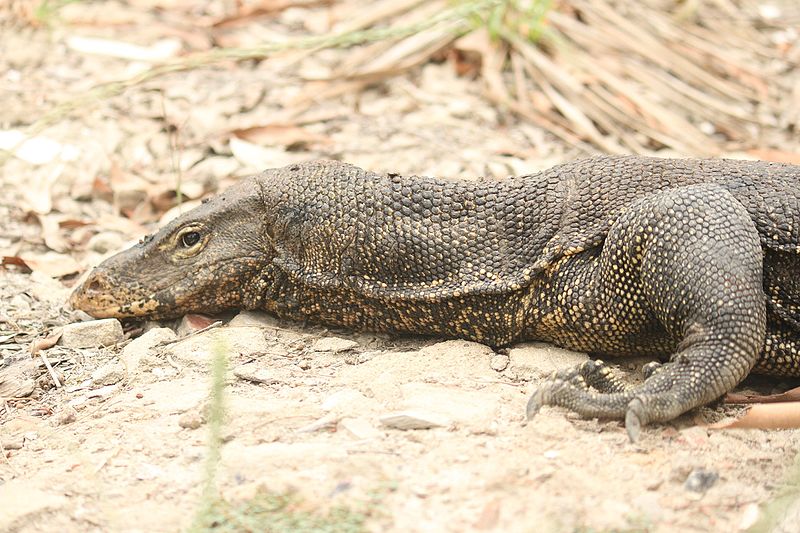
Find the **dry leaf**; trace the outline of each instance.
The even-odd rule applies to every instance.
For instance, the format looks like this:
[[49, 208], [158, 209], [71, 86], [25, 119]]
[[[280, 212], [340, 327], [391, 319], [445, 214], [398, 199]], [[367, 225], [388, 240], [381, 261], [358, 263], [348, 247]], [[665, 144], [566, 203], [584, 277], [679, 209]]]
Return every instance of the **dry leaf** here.
[[40, 214], [46, 214], [50, 212], [52, 208], [52, 202], [51, 191], [53, 186], [61, 175], [65, 167], [62, 162], [51, 167], [45, 167], [38, 169], [32, 173], [29, 185], [31, 186], [25, 188], [23, 192], [24, 198], [31, 211]]
[[785, 429], [800, 428], [800, 402], [788, 402], [784, 403], [760, 404], [751, 406], [741, 418], [731, 421], [724, 421], [708, 426], [715, 429], [742, 428], [771, 429]]
[[79, 149], [73, 145], [60, 143], [47, 137], [41, 136], [28, 138], [21, 130], [0, 130], [0, 149], [12, 152], [14, 156], [33, 165], [43, 165], [59, 159], [63, 161], [74, 161], [81, 155]]
[[147, 224], [156, 220], [157, 220], [159, 214], [150, 202], [141, 202], [132, 209], [122, 212], [130, 219], [141, 224]]
[[732, 404], [739, 403], [768, 403], [791, 402], [800, 402], [800, 386], [779, 394], [767, 395], [732, 393], [727, 394], [724, 399], [724, 403]]
[[67, 241], [61, 234], [61, 228], [60, 221], [62, 217], [59, 215], [37, 215], [37, 219], [41, 227], [41, 235], [47, 247], [54, 251], [62, 253], [67, 251], [70, 247]]
[[59, 220], [58, 225], [61, 229], [66, 229], [71, 230], [86, 226], [91, 225], [91, 223], [87, 221], [76, 219], [67, 218]]
[[148, 195], [148, 189], [152, 186], [149, 182], [135, 175], [124, 173], [112, 173], [110, 183], [113, 193], [113, 202], [116, 209], [129, 218], [133, 218], [132, 213], [142, 205], [147, 203]]
[[775, 162], [792, 164], [796, 165], [800, 165], [800, 153], [771, 149], [753, 149], [747, 151], [748, 154], [758, 159]]
[[69, 254], [61, 254], [54, 252], [48, 252], [41, 255], [32, 255], [24, 254], [19, 257], [30, 270], [41, 272], [53, 278], [57, 278], [80, 272], [82, 268]]
[[464, 50], [452, 49], [448, 54], [448, 58], [454, 66], [456, 73], [461, 77], [465, 77], [473, 79], [478, 77], [481, 69], [482, 57], [479, 53]]
[[306, 8], [330, 4], [333, 0], [260, 0], [255, 2], [239, 3], [237, 12], [232, 15], [224, 17], [213, 23], [212, 27], [221, 28], [239, 26], [250, 21], [251, 19], [276, 13], [292, 7], [297, 7]]
[[473, 31], [458, 39], [453, 45], [452, 53], [450, 58], [454, 65], [457, 73], [461, 76], [477, 76], [484, 68], [483, 63], [484, 59], [489, 57], [496, 53], [497, 48], [503, 45], [493, 43], [484, 27], [479, 30]]
[[161, 39], [149, 46], [143, 46], [121, 41], [88, 37], [74, 36], [67, 39], [67, 46], [75, 51], [89, 54], [107, 56], [134, 61], [153, 62], [161, 62], [178, 55], [183, 45], [179, 39], [173, 38]]
[[149, 202], [155, 210], [156, 213], [161, 214], [169, 210], [177, 204], [177, 198], [176, 187], [173, 185], [157, 185], [149, 187], [148, 186], [147, 195]]
[[501, 509], [502, 499], [496, 498], [485, 504], [485, 505], [473, 527], [478, 530], [491, 530], [496, 528], [499, 520]]
[[54, 346], [61, 337], [63, 332], [62, 328], [57, 328], [48, 335], [42, 338], [35, 339], [31, 344], [30, 349], [30, 353], [35, 356], [39, 351], [48, 349]]
[[162, 214], [159, 220], [158, 224], [159, 228], [164, 226], [174, 219], [192, 209], [201, 205], [202, 201], [198, 199], [198, 200], [185, 201], [178, 205], [176, 205]]
[[20, 268], [24, 273], [30, 273], [32, 270], [30, 266], [19, 256], [3, 256], [2, 261], [2, 266], [5, 268], [12, 266]]
[[131, 237], [144, 235], [147, 232], [144, 226], [130, 219], [110, 214], [102, 214], [96, 222], [97, 225], [108, 231], [114, 231]]
[[263, 147], [235, 137], [231, 137], [229, 144], [233, 156], [241, 163], [247, 167], [259, 171], [268, 168], [280, 167], [306, 160], [309, 155], [302, 153], [290, 153], [278, 148], [267, 147]]
[[[27, 397], [32, 393], [35, 387], [35, 383], [31, 377], [34, 373], [34, 364], [29, 358], [21, 359], [11, 360], [10, 364], [6, 364], [0, 368], [0, 400], [5, 399]], [[4, 432], [13, 432], [8, 424], [3, 427]], [[19, 421], [24, 423], [24, 419]]]
[[[95, 197], [109, 202], [113, 201], [113, 189], [111, 185], [111, 179], [99, 176], [96, 176], [93, 181], [92, 186], [92, 192]], [[112, 162], [112, 166], [111, 175], [119, 172], [114, 170], [119, 168]]]
[[[62, 28], [92, 27], [99, 27], [105, 29], [124, 26], [130, 28], [143, 26], [152, 18], [147, 16], [142, 10], [136, 10], [132, 4], [132, 0], [112, 3], [68, 1], [60, 0], [58, 4], [54, 4], [48, 0], [50, 7], [57, 9], [57, 18]], [[40, 0], [35, 1], [40, 7], [46, 5]]]
[[207, 315], [192, 313], [185, 315], [184, 320], [185, 324], [192, 331], [197, 331], [208, 327], [212, 324], [219, 321], [219, 319]]
[[303, 128], [289, 124], [270, 124], [266, 125], [258, 126], [233, 130], [231, 133], [238, 138], [259, 145], [290, 147], [300, 144], [304, 146], [315, 143], [329, 143], [330, 139], [328, 137], [310, 132]]

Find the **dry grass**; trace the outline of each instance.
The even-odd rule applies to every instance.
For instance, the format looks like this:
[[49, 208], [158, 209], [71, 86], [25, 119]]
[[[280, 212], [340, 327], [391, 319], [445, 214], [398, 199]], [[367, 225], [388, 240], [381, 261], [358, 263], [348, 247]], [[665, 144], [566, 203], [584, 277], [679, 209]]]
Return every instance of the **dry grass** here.
[[[246, 47], [214, 47], [157, 65], [133, 77], [102, 85], [76, 98], [66, 100], [31, 125], [32, 134], [70, 114], [163, 75], [196, 68], [250, 60], [268, 60], [279, 55], [288, 76], [307, 88], [291, 105], [302, 110], [315, 101], [353, 92], [431, 61], [449, 58], [466, 74], [480, 75], [487, 99], [545, 129], [571, 145], [612, 153], [650, 153], [666, 149], [685, 155], [713, 155], [728, 151], [780, 146], [800, 125], [800, 92], [796, 75], [800, 54], [791, 43], [793, 29], [800, 20], [800, 8], [794, 1], [776, 1], [770, 9], [753, 0], [645, 0], [431, 0], [376, 0], [366, 9], [363, 1], [334, 2], [335, 18], [328, 33]], [[333, 47], [350, 49], [327, 75], [316, 79], [304, 79], [290, 68], [306, 56]], [[276, 2], [263, 1], [225, 19], [224, 24], [246, 24], [249, 17], [298, 5], [308, 6], [308, 0]]]
[[[376, 80], [428, 61], [450, 47], [475, 53], [488, 98], [573, 144], [588, 143], [607, 153], [646, 153], [666, 148], [685, 154], [705, 155], [757, 146], [763, 131], [798, 127], [798, 97], [793, 78], [781, 75], [796, 69], [799, 55], [791, 59], [780, 37], [800, 21], [800, 8], [786, 1], [779, 18], [760, 8], [757, 2], [688, 2], [621, 0], [571, 0], [556, 2], [541, 0], [517, 1], [485, 4], [472, 31], [460, 37], [448, 28], [431, 28], [413, 35], [364, 45], [342, 62], [334, 77], [343, 80]], [[448, 2], [378, 2], [394, 8], [380, 11], [381, 19], [366, 18], [352, 29], [369, 25], [414, 23], [448, 8]], [[353, 89], [340, 80], [342, 90]]]

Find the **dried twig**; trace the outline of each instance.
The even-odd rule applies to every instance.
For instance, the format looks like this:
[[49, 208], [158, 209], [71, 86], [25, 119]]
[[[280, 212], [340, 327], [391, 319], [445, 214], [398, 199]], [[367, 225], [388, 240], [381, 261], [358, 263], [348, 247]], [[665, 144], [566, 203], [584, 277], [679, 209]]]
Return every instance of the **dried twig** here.
[[49, 361], [44, 352], [40, 351], [39, 355], [48, 371], [52, 380], [57, 388], [61, 388], [62, 385], [58, 377]]

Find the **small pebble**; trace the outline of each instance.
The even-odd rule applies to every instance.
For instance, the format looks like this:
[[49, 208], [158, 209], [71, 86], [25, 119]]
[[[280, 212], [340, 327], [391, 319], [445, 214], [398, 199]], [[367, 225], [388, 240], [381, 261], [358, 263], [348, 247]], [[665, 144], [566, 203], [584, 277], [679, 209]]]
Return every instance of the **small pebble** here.
[[343, 355], [343, 360], [345, 364], [352, 365], [357, 365], [362, 364], [372, 359], [376, 356], [381, 354], [383, 352], [377, 351], [371, 351], [369, 352], [348, 352]]
[[490, 365], [493, 370], [500, 372], [506, 369], [510, 361], [509, 356], [504, 354], [494, 354], [490, 360]]
[[125, 367], [120, 363], [109, 363], [98, 368], [91, 373], [92, 382], [96, 385], [106, 386], [116, 384], [124, 378], [125, 374]]
[[449, 420], [437, 414], [428, 412], [408, 410], [384, 415], [380, 417], [381, 424], [390, 428], [403, 430], [422, 429], [429, 429], [439, 427], [446, 427], [451, 424]]
[[318, 352], [330, 352], [337, 353], [353, 349], [357, 347], [358, 343], [352, 340], [336, 337], [325, 337], [316, 341], [312, 347], [312, 350]]
[[77, 412], [72, 406], [67, 406], [55, 414], [55, 424], [60, 426], [69, 424], [75, 422], [77, 419]]
[[325, 411], [330, 411], [334, 410], [341, 411], [356, 411], [367, 402], [367, 398], [358, 390], [349, 388], [345, 388], [335, 392], [326, 398], [322, 403], [321, 408]]
[[703, 468], [696, 468], [690, 473], [684, 483], [684, 488], [687, 490], [700, 493], [705, 492], [713, 486], [719, 478], [719, 474], [715, 471], [707, 470]]
[[281, 380], [276, 377], [274, 372], [256, 363], [247, 363], [233, 369], [233, 374], [237, 377], [241, 379], [255, 383], [264, 384], [272, 384], [281, 383]]
[[179, 426], [186, 429], [197, 429], [201, 427], [206, 421], [205, 416], [200, 412], [196, 410], [192, 410], [184, 413], [181, 415], [178, 421]]
[[17, 436], [5, 437], [2, 441], [2, 450], [18, 450], [23, 448], [24, 444], [24, 439], [23, 435], [15, 435]]
[[337, 415], [329, 413], [311, 423], [296, 430], [297, 433], [311, 433], [321, 431], [331, 432], [336, 431], [339, 419]]
[[68, 324], [63, 327], [63, 332], [58, 344], [70, 348], [87, 348], [113, 345], [123, 340], [124, 336], [123, 330], [120, 322], [116, 319], [102, 319], [76, 323]]
[[372, 425], [370, 422], [363, 418], [357, 417], [353, 418], [344, 418], [339, 421], [337, 430], [346, 432], [354, 438], [361, 440], [382, 438], [383, 433]]

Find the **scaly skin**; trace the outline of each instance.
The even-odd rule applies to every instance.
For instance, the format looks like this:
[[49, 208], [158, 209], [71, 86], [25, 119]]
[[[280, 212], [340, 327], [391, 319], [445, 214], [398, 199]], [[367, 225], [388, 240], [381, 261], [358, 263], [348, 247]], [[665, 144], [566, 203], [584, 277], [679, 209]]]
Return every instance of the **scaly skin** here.
[[597, 361], [560, 373], [534, 393], [527, 410], [530, 417], [544, 404], [561, 405], [585, 415], [625, 419], [632, 438], [642, 424], [669, 419], [727, 393], [750, 372], [800, 377], [800, 167], [760, 162], [629, 157], [596, 157], [559, 166], [540, 173], [503, 180], [457, 181], [375, 174], [340, 162], [320, 161], [268, 171], [243, 181], [96, 268], [70, 299], [73, 306], [97, 317], [176, 317], [192, 311], [215, 312], [230, 308], [265, 309], [280, 316], [363, 329], [457, 337], [500, 346], [527, 339], [545, 340], [567, 348], [612, 356], [635, 354], [669, 358], [665, 365], [649, 367], [645, 383], [630, 388]]

